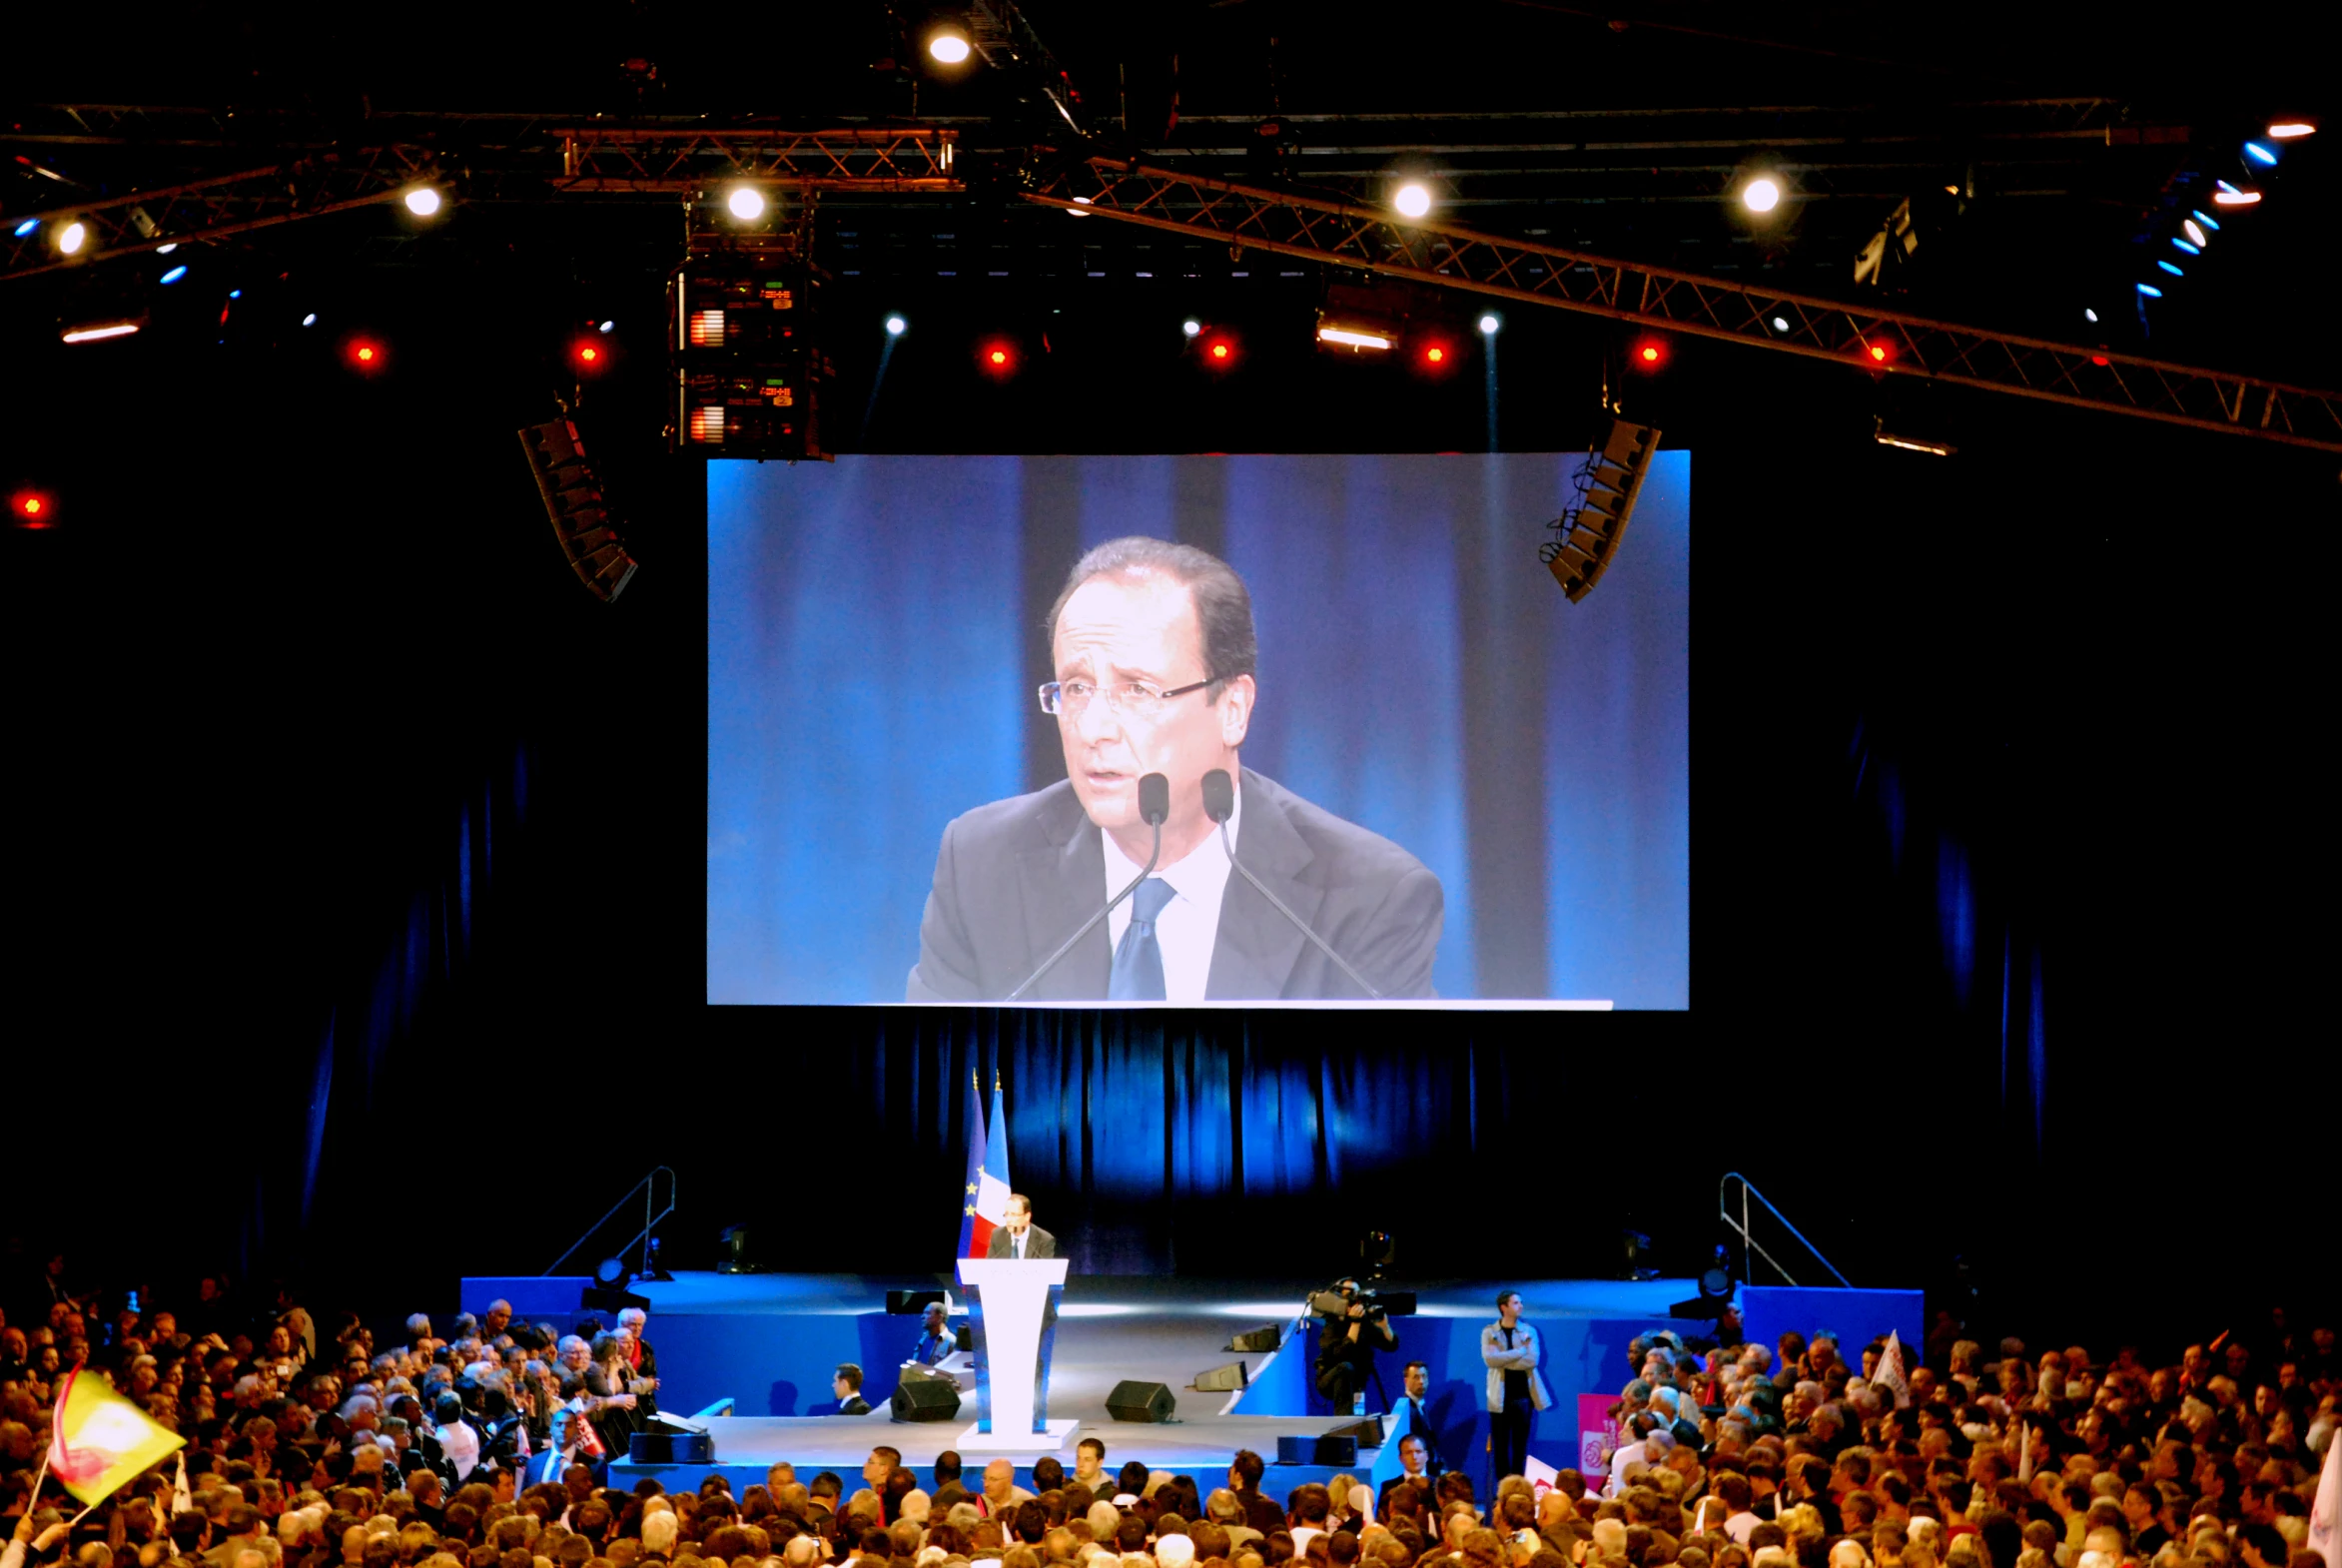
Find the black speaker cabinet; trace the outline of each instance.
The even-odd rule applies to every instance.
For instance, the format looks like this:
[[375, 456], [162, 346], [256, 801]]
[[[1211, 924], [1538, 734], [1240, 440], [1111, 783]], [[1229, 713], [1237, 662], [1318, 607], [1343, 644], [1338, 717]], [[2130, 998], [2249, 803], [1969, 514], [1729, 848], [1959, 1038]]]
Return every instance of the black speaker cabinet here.
[[714, 1450], [711, 1436], [703, 1432], [646, 1430], [633, 1433], [628, 1447], [631, 1461], [638, 1464], [708, 1464], [714, 1462]]
[[959, 1415], [962, 1394], [950, 1378], [915, 1372], [907, 1368], [891, 1400], [891, 1419], [898, 1421], [951, 1421]]
[[1127, 1380], [1118, 1383], [1105, 1401], [1114, 1420], [1133, 1422], [1162, 1422], [1171, 1419], [1175, 1407], [1174, 1397], [1169, 1385], [1159, 1382]]
[[1255, 1353], [1273, 1351], [1280, 1347], [1280, 1331], [1276, 1325], [1266, 1325], [1234, 1335], [1225, 1349], [1233, 1353]]
[[1356, 1464], [1357, 1444], [1354, 1437], [1326, 1435], [1280, 1436], [1277, 1440], [1277, 1463], [1345, 1468]]

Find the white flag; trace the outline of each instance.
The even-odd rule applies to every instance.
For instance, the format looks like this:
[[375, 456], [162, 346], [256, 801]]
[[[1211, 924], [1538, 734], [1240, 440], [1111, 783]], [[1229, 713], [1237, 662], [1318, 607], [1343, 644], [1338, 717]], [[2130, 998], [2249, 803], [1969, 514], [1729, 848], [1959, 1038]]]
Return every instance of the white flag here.
[[1534, 1493], [1539, 1495], [1555, 1486], [1559, 1480], [1556, 1468], [1532, 1455], [1524, 1454], [1524, 1478], [1531, 1484]]
[[1898, 1407], [1907, 1407], [1912, 1403], [1904, 1352], [1898, 1331], [1892, 1329], [1873, 1380], [1893, 1389]]
[[2307, 1544], [2309, 1550], [2322, 1556], [2329, 1568], [2342, 1568], [2342, 1432], [2337, 1432], [2329, 1441], [2320, 1480], [2311, 1511]]
[[176, 1474], [173, 1489], [172, 1511], [174, 1515], [194, 1510], [194, 1505], [186, 1470], [184, 1448], [178, 1455]]

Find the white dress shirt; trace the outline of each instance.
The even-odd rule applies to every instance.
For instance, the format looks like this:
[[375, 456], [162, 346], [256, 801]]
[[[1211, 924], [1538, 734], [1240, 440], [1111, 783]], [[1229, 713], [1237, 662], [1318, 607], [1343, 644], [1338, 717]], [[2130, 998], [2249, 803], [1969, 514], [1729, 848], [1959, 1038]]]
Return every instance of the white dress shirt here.
[[[1158, 867], [1154, 875], [1170, 883], [1175, 896], [1165, 906], [1156, 923], [1169, 1004], [1195, 1005], [1204, 1000], [1223, 893], [1232, 870], [1216, 826], [1200, 843], [1175, 865]], [[1106, 898], [1111, 898], [1137, 877], [1143, 864], [1130, 859], [1106, 830], [1100, 828], [1105, 850]], [[1135, 896], [1116, 907], [1108, 921], [1110, 952], [1118, 949], [1134, 917]], [[1241, 789], [1226, 828], [1231, 843], [1240, 839]]]

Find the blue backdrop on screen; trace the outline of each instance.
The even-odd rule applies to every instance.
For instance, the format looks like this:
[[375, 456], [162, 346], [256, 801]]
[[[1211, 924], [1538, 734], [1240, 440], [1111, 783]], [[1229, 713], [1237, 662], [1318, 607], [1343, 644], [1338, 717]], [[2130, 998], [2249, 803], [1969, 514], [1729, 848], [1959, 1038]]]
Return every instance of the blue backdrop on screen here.
[[1034, 693], [1051, 672], [1040, 622], [1079, 549], [1128, 532], [1177, 538], [1226, 557], [1251, 588], [1259, 632], [1258, 700], [1243, 763], [1401, 844], [1442, 878], [1447, 918], [1433, 978], [1443, 997], [1609, 998], [1626, 1007], [1684, 1008], [1689, 998], [1689, 454], [1670, 451], [1657, 457], [1617, 561], [1594, 592], [1572, 606], [1534, 557], [1546, 521], [1564, 507], [1583, 454], [1042, 457], [865, 455], [827, 464], [709, 464], [707, 999], [721, 1003], [849, 1003], [901, 1001], [942, 829], [960, 811], [1063, 778], [1054, 729]]

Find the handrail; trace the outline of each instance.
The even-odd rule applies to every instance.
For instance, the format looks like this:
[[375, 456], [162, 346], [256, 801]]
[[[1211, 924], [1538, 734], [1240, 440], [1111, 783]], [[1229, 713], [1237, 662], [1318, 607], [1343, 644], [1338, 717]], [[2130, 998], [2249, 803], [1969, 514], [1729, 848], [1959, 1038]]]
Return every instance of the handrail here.
[[[1755, 1240], [1750, 1228], [1749, 1200], [1752, 1196], [1770, 1212], [1842, 1286], [1853, 1288], [1850, 1280], [1768, 1199], [1741, 1173], [1729, 1172], [1719, 1180], [1719, 1216], [1725, 1224], [1737, 1231], [1743, 1243], [1742, 1279], [1749, 1276], [1748, 1258], [1752, 1250], [1779, 1272], [1786, 1283], [1794, 1287], [1798, 1283], [1785, 1267]], [[1739, 1218], [1735, 1219], [1728, 1204], [1729, 1184], [1737, 1179], [1741, 1189], [1741, 1210]]]
[[[626, 1252], [639, 1241], [644, 1247], [641, 1273], [649, 1273], [649, 1241], [654, 1225], [675, 1211], [678, 1190], [675, 1174], [669, 1167], [655, 1167], [632, 1186], [543, 1272], [543, 1276], [552, 1276], [640, 1191], [643, 1195], [644, 1226], [608, 1254], [623, 1259]], [[653, 1211], [656, 1200], [655, 1180], [662, 1173], [668, 1179], [666, 1206]]]

